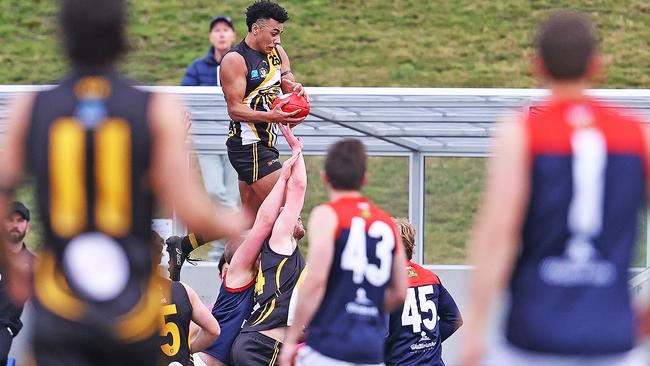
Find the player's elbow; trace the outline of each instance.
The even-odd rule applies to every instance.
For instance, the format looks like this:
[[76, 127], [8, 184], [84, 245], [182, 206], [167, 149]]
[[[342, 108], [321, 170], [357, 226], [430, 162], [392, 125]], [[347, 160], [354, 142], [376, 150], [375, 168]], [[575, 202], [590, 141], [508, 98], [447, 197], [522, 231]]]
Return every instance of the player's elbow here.
[[227, 110], [229, 116], [232, 120], [233, 121], [237, 122], [241, 122], [245, 121], [245, 119], [240, 112], [239, 108], [242, 106], [238, 105], [230, 105], [229, 103]]
[[210, 337], [213, 341], [218, 338], [221, 334], [221, 329], [219, 324], [215, 319], [206, 330], [206, 331]]
[[309, 291], [305, 290], [305, 293], [315, 294], [320, 293], [324, 293], [325, 290], [327, 285], [327, 277], [323, 276], [319, 274], [314, 274], [311, 278], [308, 285], [309, 289]]

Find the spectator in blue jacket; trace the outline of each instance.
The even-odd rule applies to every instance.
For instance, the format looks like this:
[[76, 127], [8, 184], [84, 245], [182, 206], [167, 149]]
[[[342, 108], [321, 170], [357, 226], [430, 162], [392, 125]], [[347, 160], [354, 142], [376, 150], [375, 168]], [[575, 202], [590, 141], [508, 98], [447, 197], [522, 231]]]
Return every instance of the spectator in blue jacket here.
[[193, 61], [188, 68], [181, 82], [181, 86], [220, 86], [220, 82], [218, 78], [219, 72], [219, 66], [222, 58], [232, 47], [236, 39], [236, 35], [233, 23], [230, 17], [224, 16], [217, 16], [211, 19], [209, 38], [211, 46], [206, 55]]

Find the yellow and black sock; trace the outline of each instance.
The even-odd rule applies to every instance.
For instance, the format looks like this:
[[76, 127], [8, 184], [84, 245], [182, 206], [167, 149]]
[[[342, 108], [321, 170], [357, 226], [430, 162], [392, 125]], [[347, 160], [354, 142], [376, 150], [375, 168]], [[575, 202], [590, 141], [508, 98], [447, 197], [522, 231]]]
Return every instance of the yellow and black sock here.
[[188, 254], [202, 245], [206, 244], [206, 241], [199, 235], [194, 233], [190, 233], [182, 239], [181, 245], [181, 249], [184, 253]]

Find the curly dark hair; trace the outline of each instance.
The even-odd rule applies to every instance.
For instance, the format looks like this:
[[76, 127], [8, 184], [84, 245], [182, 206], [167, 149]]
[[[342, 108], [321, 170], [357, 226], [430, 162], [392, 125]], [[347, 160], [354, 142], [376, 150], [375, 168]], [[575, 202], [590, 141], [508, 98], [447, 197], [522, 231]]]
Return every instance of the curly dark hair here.
[[83, 67], [106, 66], [111, 65], [121, 57], [127, 50], [128, 46], [126, 37], [127, 5], [125, 0], [62, 0], [59, 15], [59, 22], [62, 32], [63, 41], [66, 53], [73, 65]]
[[259, 0], [256, 1], [246, 9], [246, 22], [249, 33], [252, 29], [252, 25], [261, 19], [273, 19], [281, 23], [286, 22], [289, 18], [287, 11], [283, 7], [278, 4], [268, 0]]

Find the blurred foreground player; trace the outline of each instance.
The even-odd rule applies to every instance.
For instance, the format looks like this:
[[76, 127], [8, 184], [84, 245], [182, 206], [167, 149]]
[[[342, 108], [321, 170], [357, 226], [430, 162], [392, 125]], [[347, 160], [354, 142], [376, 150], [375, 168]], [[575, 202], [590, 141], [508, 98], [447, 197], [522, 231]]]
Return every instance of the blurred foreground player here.
[[415, 244], [415, 229], [406, 218], [399, 218], [394, 220], [409, 262], [406, 268], [409, 285], [404, 305], [399, 308], [390, 315], [389, 328], [389, 334], [386, 340], [385, 362], [387, 366], [414, 365], [445, 366], [442, 357], [442, 343], [454, 333], [462, 324], [462, 319], [458, 308], [453, 298], [445, 288], [436, 274], [416, 264], [411, 261]]
[[476, 267], [472, 275], [469, 290], [471, 308], [466, 319], [465, 344], [462, 348], [464, 366], [478, 366], [482, 358], [485, 327], [489, 306], [497, 293], [509, 281], [511, 300], [506, 316], [505, 340], [494, 353], [491, 365], [541, 365], [640, 366], [649, 364], [637, 351], [637, 323], [628, 288], [628, 273], [633, 253], [640, 210], [645, 203], [648, 191], [648, 140], [641, 121], [586, 95], [585, 90], [600, 73], [602, 65], [593, 28], [582, 15], [560, 11], [542, 25], [537, 35], [534, 68], [537, 75], [550, 89], [550, 99], [544, 105], [533, 108], [536, 112], [503, 124], [489, 167], [486, 191], [471, 240], [472, 260]]
[[36, 180], [37, 196], [45, 231], [43, 249], [35, 264], [34, 336], [33, 347], [37, 365], [156, 365], [160, 319], [160, 288], [166, 286], [159, 280], [150, 231], [154, 193], [167, 204], [174, 206], [181, 219], [208, 237], [238, 236], [238, 216], [224, 214], [191, 182], [186, 164], [185, 131], [179, 102], [171, 96], [149, 93], [132, 87], [114, 69], [114, 64], [126, 49], [125, 27], [127, 11], [125, 0], [62, 0], [59, 17], [65, 49], [73, 70], [59, 86], [21, 99], [12, 109], [0, 173], [0, 214], [5, 215], [15, 186], [25, 165]]
[[309, 237], [308, 270], [301, 288], [294, 321], [287, 334], [280, 358], [282, 366], [293, 365], [297, 350], [297, 344], [306, 326], [306, 345], [299, 352], [296, 363], [309, 366], [362, 364], [367, 365], [384, 365], [384, 345], [388, 319], [387, 315], [404, 302], [407, 286], [405, 255], [391, 217], [371, 203], [360, 191], [366, 180], [366, 155], [364, 145], [357, 139], [344, 139], [329, 147], [326, 158], [323, 179], [329, 194], [330, 202], [316, 207], [310, 215], [308, 233]]

